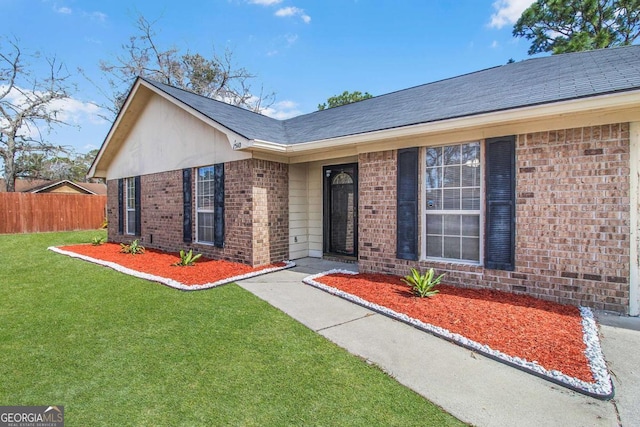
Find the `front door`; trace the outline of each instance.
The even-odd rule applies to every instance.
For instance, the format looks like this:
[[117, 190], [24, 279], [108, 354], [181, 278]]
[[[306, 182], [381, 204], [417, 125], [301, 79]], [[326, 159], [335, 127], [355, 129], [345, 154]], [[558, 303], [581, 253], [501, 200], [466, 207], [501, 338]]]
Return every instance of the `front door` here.
[[328, 254], [354, 257], [357, 256], [357, 234], [358, 190], [357, 163], [329, 166], [323, 167], [324, 177], [324, 252]]

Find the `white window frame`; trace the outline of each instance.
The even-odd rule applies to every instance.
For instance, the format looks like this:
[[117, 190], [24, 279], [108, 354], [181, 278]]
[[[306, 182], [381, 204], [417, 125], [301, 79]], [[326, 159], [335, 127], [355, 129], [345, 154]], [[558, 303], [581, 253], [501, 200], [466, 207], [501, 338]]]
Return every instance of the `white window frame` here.
[[[195, 217], [196, 241], [201, 244], [213, 246], [215, 238], [214, 234], [215, 230], [214, 205], [213, 200], [215, 196], [214, 176], [213, 175], [214, 165], [209, 165], [197, 168], [196, 167], [195, 199], [196, 213]], [[209, 195], [212, 201], [209, 208], [201, 208], [200, 205], [201, 197], [205, 196], [201, 193], [200, 186], [201, 178], [200, 171], [204, 169], [211, 169], [211, 178], [205, 181], [210, 183], [209, 187], [212, 191]], [[212, 237], [211, 241], [203, 240], [200, 235], [200, 227], [199, 222], [201, 213], [211, 215], [211, 221]]]
[[[136, 214], [135, 197], [136, 189], [135, 182], [135, 178], [131, 177], [125, 179], [125, 213], [126, 235], [135, 235], [136, 230], [135, 228], [136, 220], [135, 216]], [[132, 228], [129, 227], [131, 223], [130, 218], [133, 218], [132, 224]]]
[[[434, 261], [469, 265], [482, 266], [484, 258], [485, 209], [485, 147], [484, 139], [477, 141], [467, 141], [455, 143], [441, 144], [436, 144], [424, 147], [420, 151], [420, 166], [419, 170], [420, 180], [419, 190], [421, 199], [420, 208], [420, 217], [421, 261]], [[426, 177], [426, 153], [429, 148], [433, 148], [458, 145], [464, 145], [478, 141], [480, 148], [480, 210], [439, 210], [437, 214], [448, 215], [446, 214], [463, 215], [479, 215], [479, 260], [477, 261], [452, 258], [432, 257], [427, 257], [427, 199], [426, 194], [427, 190], [425, 181]]]

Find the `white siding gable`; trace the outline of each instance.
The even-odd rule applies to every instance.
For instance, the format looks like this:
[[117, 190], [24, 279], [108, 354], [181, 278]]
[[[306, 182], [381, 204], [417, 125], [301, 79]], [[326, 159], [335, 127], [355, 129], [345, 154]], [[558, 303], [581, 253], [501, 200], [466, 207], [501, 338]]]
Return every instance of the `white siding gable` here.
[[108, 169], [107, 176], [111, 179], [162, 172], [250, 158], [251, 154], [233, 150], [226, 135], [192, 114], [155, 94], [151, 98], [115, 156]]

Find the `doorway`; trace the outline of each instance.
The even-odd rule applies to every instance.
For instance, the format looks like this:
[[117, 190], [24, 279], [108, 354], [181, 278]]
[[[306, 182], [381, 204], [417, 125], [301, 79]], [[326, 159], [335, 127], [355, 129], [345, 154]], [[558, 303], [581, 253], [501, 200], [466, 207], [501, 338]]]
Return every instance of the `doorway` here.
[[323, 167], [324, 185], [324, 221], [323, 246], [325, 254], [350, 257], [357, 257], [358, 217], [358, 167], [357, 163], [327, 166]]

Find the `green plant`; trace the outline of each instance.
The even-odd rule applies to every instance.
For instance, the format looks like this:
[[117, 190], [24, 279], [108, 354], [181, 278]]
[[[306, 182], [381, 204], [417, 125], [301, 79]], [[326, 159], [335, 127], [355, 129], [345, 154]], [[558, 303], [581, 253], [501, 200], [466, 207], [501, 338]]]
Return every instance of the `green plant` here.
[[434, 279], [435, 273], [434, 269], [430, 268], [426, 273], [422, 274], [417, 269], [411, 268], [411, 274], [406, 276], [401, 280], [407, 284], [412, 290], [415, 295], [421, 297], [431, 297], [439, 293], [440, 290], [434, 289], [441, 281], [444, 275], [444, 273]]
[[185, 250], [180, 250], [179, 254], [180, 256], [180, 261], [177, 262], [171, 265], [178, 266], [193, 266], [198, 259], [202, 256], [202, 254], [198, 254], [194, 255], [192, 249], [191, 249], [187, 252], [183, 251]]
[[145, 247], [141, 245], [140, 244], [138, 239], [137, 239], [132, 242], [132, 243], [128, 245], [123, 243], [120, 244], [121, 248], [120, 252], [123, 253], [129, 253], [133, 255], [145, 253]]
[[93, 236], [91, 240], [91, 244], [94, 246], [98, 246], [103, 244], [105, 242], [105, 238], [101, 236]]

